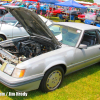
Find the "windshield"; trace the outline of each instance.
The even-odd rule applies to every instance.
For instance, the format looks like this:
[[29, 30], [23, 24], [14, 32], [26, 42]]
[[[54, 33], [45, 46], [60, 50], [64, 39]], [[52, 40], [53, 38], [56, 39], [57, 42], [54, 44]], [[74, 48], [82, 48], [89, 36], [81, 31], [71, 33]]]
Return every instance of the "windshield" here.
[[13, 26], [13, 24], [14, 26], [17, 21], [15, 18], [16, 17], [13, 17], [11, 13], [7, 13], [7, 14], [3, 16], [0, 18], [0, 22], [3, 22]]
[[60, 42], [67, 45], [72, 46], [76, 46], [77, 43], [80, 35], [82, 31], [78, 29], [70, 27], [57, 25], [51, 25], [53, 26], [49, 26], [49, 28], [58, 40]]

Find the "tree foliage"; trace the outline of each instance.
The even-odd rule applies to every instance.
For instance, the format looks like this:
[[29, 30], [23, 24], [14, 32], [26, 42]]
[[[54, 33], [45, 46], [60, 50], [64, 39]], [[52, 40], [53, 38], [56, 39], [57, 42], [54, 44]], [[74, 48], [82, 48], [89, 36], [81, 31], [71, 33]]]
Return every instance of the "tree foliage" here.
[[80, 1], [89, 2], [94, 3], [94, 1], [92, 0], [78, 0], [76, 1]]

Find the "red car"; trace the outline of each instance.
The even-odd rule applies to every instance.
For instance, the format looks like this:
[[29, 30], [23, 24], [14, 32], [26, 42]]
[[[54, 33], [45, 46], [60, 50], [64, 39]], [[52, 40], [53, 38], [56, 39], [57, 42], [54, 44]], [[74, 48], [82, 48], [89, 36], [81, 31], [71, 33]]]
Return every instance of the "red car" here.
[[81, 21], [82, 23], [85, 19], [85, 14], [79, 14], [78, 17], [78, 19], [82, 20]]
[[51, 9], [50, 13], [55, 16], [59, 16], [60, 13], [65, 11], [63, 10], [65, 9], [59, 8], [55, 10], [54, 8], [53, 11]]

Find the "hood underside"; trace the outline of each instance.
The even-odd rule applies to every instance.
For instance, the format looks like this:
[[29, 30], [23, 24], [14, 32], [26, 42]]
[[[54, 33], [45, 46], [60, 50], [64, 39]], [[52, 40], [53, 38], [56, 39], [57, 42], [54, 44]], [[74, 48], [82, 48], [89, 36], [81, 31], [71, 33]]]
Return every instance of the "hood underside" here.
[[40, 17], [39, 19], [39, 17], [35, 12], [30, 10], [26, 8], [15, 6], [2, 6], [4, 7], [17, 19], [28, 33], [30, 36], [39, 36], [37, 35], [42, 36], [43, 36], [50, 39], [56, 46], [61, 45], [61, 43], [57, 41], [57, 40], [53, 34], [50, 30], [42, 20]]

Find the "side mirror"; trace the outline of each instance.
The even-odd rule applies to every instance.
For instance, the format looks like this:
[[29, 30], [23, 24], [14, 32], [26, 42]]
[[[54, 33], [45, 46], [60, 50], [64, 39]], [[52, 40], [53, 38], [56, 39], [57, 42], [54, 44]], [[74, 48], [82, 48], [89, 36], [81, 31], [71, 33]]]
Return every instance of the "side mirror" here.
[[79, 47], [79, 49], [87, 49], [87, 45], [83, 44], [80, 44]]
[[19, 23], [15, 26], [20, 27], [21, 27], [23, 26]]

